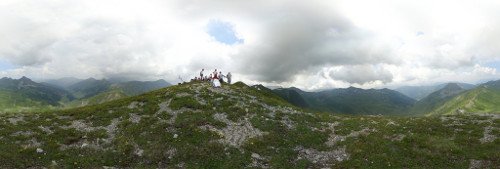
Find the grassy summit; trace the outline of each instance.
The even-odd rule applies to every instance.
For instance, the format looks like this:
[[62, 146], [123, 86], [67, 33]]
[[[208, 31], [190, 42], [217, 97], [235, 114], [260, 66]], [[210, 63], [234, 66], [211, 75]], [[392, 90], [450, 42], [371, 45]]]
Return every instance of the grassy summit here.
[[240, 82], [233, 85], [225, 85], [221, 88], [212, 88], [208, 83], [195, 82], [161, 89], [141, 95], [113, 101], [97, 105], [61, 111], [38, 113], [0, 113], [0, 168], [13, 168], [44, 167], [53, 168], [70, 167], [97, 168], [101, 167], [166, 168], [320, 168], [324, 167], [341, 168], [446, 168], [492, 167], [500, 166], [500, 142], [497, 138], [500, 134], [500, 120], [498, 115], [486, 115], [423, 117], [350, 116], [307, 112], [293, 106], [271, 92], [253, 87], [249, 87]]

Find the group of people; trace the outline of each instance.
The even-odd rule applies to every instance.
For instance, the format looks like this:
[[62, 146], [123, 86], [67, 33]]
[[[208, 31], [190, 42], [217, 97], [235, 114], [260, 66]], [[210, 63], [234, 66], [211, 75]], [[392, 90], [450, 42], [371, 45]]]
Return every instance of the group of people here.
[[224, 79], [225, 78], [227, 79], [227, 83], [231, 84], [231, 82], [232, 76], [230, 72], [227, 73], [227, 75], [225, 75], [221, 72], [223, 71], [217, 71], [217, 69], [215, 69], [215, 71], [208, 75], [204, 74], [205, 70], [203, 68], [200, 72], [199, 77], [196, 77], [192, 80], [199, 81], [210, 81], [214, 87], [220, 86], [220, 84], [225, 82]]

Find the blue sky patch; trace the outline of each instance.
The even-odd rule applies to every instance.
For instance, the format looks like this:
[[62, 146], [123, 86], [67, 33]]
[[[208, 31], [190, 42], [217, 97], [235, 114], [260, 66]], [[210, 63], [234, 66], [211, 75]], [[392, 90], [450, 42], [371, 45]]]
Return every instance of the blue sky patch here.
[[210, 20], [207, 26], [208, 30], [207, 33], [213, 37], [219, 42], [226, 44], [231, 45], [238, 43], [243, 43], [244, 41], [243, 39], [239, 39], [236, 35], [236, 33], [233, 28], [233, 26], [231, 23], [218, 20]]
[[2, 71], [17, 68], [9, 62], [2, 59], [0, 59], [0, 71]]
[[500, 71], [500, 60], [498, 60], [496, 61], [490, 62], [485, 65], [488, 67], [489, 67], [497, 69], [497, 71]]

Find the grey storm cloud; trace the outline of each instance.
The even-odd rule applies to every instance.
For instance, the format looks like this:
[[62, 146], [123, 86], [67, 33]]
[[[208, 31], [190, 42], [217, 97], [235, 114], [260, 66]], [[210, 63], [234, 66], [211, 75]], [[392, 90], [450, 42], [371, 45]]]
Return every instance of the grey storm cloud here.
[[393, 75], [387, 70], [381, 67], [374, 66], [370, 65], [357, 65], [353, 66], [345, 66], [340, 68], [340, 69], [333, 71], [330, 72], [330, 77], [334, 79], [344, 81], [350, 83], [354, 83], [362, 85], [363, 84], [371, 82], [380, 81], [383, 83], [387, 83], [392, 81], [393, 79]]
[[277, 27], [283, 28], [274, 32], [270, 32], [265, 40], [266, 43], [250, 47], [242, 53], [243, 62], [246, 66], [247, 73], [252, 74], [257, 74], [259, 80], [271, 82], [281, 82], [290, 80], [302, 71], [305, 71], [312, 67], [322, 66], [349, 65], [372, 63], [372, 64], [383, 63], [394, 63], [398, 61], [394, 58], [392, 58], [389, 50], [381, 49], [375, 49], [370, 46], [370, 42], [351, 30], [345, 30], [337, 31], [335, 36], [327, 36], [328, 31], [335, 29], [336, 25], [322, 27], [318, 27], [318, 30], [308, 29], [292, 28], [315, 23], [309, 23], [296, 21], [292, 24], [279, 24]]
[[[212, 12], [221, 10], [245, 17], [250, 16], [250, 20], [258, 20], [261, 26], [258, 38], [258, 43], [248, 44], [242, 48], [241, 52], [232, 56], [240, 66], [241, 73], [247, 74], [260, 81], [269, 82], [283, 82], [292, 80], [298, 74], [308, 70], [312, 67], [322, 66], [343, 65], [390, 63], [394, 63], [399, 60], [393, 56], [391, 49], [382, 45], [377, 45], [370, 32], [356, 27], [353, 23], [336, 11], [333, 5], [317, 1], [312, 2], [304, 1], [293, 1], [289, 3], [270, 3], [260, 0], [251, 2], [250, 9], [248, 4], [240, 1], [227, 1], [223, 4], [213, 5], [203, 4], [199, 6], [211, 6], [203, 9]], [[201, 9], [194, 7], [191, 3], [190, 8]]]

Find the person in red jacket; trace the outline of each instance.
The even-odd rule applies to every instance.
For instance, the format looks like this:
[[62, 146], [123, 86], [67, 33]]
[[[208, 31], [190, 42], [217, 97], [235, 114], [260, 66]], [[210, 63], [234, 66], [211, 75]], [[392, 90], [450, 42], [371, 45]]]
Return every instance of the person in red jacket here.
[[213, 73], [213, 77], [214, 79], [218, 79], [218, 73], [216, 68], [215, 71]]

